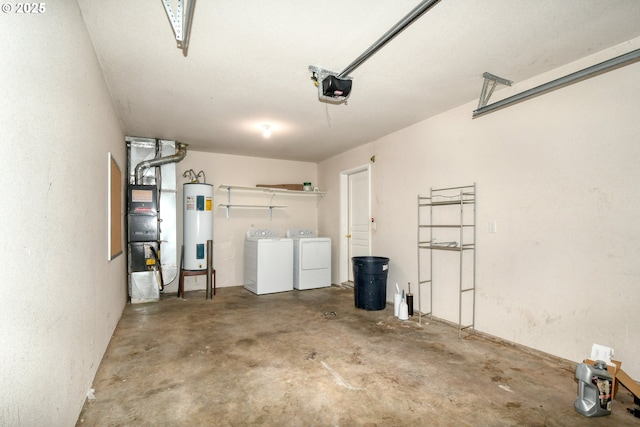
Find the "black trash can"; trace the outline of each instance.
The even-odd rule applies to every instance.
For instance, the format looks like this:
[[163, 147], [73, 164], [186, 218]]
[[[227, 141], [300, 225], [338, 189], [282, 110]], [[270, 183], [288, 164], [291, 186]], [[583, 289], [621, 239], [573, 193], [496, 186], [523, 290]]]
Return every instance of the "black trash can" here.
[[364, 256], [360, 257], [353, 257], [354, 291], [355, 307], [367, 310], [381, 310], [385, 308], [386, 304], [386, 286], [389, 262], [389, 258], [372, 256]]

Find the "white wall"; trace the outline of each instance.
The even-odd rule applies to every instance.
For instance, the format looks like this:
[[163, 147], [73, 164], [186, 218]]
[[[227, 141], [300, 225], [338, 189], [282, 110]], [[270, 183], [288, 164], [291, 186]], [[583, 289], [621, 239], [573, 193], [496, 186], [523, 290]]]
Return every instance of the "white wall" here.
[[[243, 286], [244, 248], [245, 231], [250, 228], [275, 228], [283, 237], [288, 228], [317, 228], [317, 208], [324, 201], [317, 196], [300, 195], [296, 196], [278, 195], [273, 199], [273, 204], [286, 206], [286, 209], [274, 209], [272, 219], [269, 221], [269, 211], [262, 209], [232, 209], [228, 220], [225, 209], [218, 206], [227, 203], [227, 192], [217, 188], [221, 185], [254, 187], [258, 184], [300, 184], [310, 181], [315, 187], [317, 180], [317, 164], [313, 163], [199, 152], [190, 151], [182, 162], [177, 164], [178, 186], [178, 240], [182, 245], [182, 184], [189, 181], [181, 176], [185, 170], [193, 169], [196, 173], [204, 170], [207, 182], [214, 185], [214, 265], [218, 287], [235, 286]], [[268, 195], [232, 190], [231, 203], [249, 205], [269, 205], [272, 198]], [[185, 277], [185, 290], [206, 289], [206, 276]], [[165, 292], [173, 292], [177, 290], [177, 280], [165, 288]]]
[[0, 146], [3, 154], [0, 158], [0, 222], [2, 226], [0, 284], [0, 426], [74, 425], [100, 362], [126, 301], [126, 256], [120, 256], [111, 262], [107, 262], [107, 154], [111, 150], [123, 171], [126, 165], [124, 137], [114, 113], [108, 92], [76, 2], [46, 3], [46, 12], [40, 15], [2, 14], [0, 54]]
[[[636, 63], [472, 120], [475, 101], [320, 163], [319, 184], [330, 192], [329, 200], [319, 208], [319, 226], [338, 241], [338, 196], [340, 172], [367, 163], [373, 154], [377, 160], [372, 166], [372, 215], [377, 219], [377, 231], [373, 232], [373, 254], [391, 257], [388, 284], [417, 282], [417, 252], [416, 247], [417, 193], [427, 194], [430, 187], [454, 186], [478, 183], [477, 305], [476, 322], [477, 330], [577, 362], [588, 356], [593, 342], [613, 347], [626, 372], [640, 379], [640, 341], [637, 326], [640, 322], [638, 283], [640, 279], [640, 230], [636, 224], [640, 207], [640, 170], [636, 164], [640, 156], [640, 63]], [[495, 94], [491, 102], [640, 47], [639, 38]], [[446, 289], [438, 288], [434, 295], [434, 315], [457, 323], [456, 278]], [[488, 233], [488, 221], [496, 221], [498, 232]], [[334, 255], [334, 280], [337, 280], [338, 254]], [[387, 286], [387, 300], [391, 300], [392, 288]]]

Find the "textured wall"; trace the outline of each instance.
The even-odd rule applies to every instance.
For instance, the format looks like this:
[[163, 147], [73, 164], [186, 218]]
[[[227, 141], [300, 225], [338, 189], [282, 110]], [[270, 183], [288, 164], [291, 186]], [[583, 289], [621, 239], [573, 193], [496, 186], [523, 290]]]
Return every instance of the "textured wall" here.
[[111, 151], [124, 172], [126, 166], [124, 137], [114, 113], [110, 98], [76, 1], [48, 3], [43, 14], [3, 14], [0, 35], [2, 39], [0, 69], [0, 144], [3, 154], [0, 158], [0, 220], [2, 224], [0, 286], [3, 296], [0, 300], [0, 425], [25, 426], [42, 425], [63, 426], [74, 425], [98, 366], [126, 301], [126, 255], [107, 262], [107, 153]]

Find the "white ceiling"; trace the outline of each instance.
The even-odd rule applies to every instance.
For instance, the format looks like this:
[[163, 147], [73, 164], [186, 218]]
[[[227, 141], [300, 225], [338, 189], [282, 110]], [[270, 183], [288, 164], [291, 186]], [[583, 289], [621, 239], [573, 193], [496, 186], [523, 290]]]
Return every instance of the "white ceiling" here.
[[[178, 48], [161, 0], [78, 0], [126, 135], [177, 140], [189, 144], [190, 150], [317, 162], [457, 106], [479, 99], [484, 71], [518, 82], [640, 35], [640, 0], [443, 0], [352, 73], [353, 90], [346, 106], [319, 102], [308, 68], [309, 64], [340, 72], [418, 4], [419, 0], [326, 0], [321, 2], [298, 0], [197, 0], [187, 57]], [[264, 124], [271, 124], [274, 135], [264, 140], [260, 128]], [[176, 9], [176, 0], [169, 2]]]

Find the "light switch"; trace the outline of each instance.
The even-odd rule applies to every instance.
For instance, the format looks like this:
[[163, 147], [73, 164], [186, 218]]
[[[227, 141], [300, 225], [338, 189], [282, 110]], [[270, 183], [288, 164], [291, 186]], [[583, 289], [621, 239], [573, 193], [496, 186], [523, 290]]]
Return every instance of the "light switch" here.
[[497, 231], [497, 225], [496, 221], [490, 221], [489, 224], [489, 233], [496, 233]]

